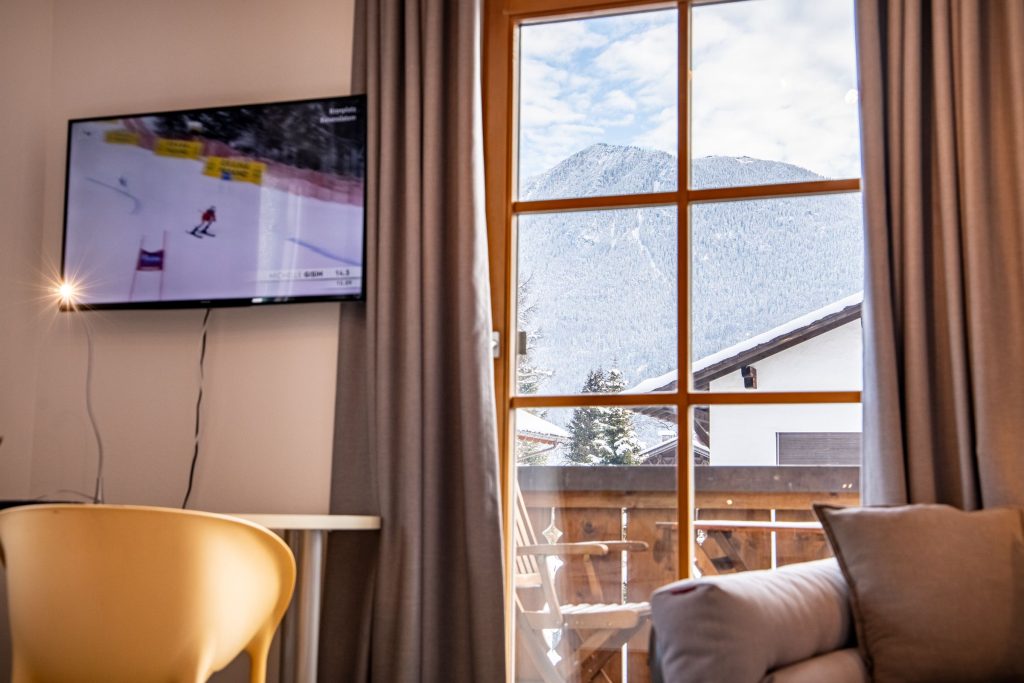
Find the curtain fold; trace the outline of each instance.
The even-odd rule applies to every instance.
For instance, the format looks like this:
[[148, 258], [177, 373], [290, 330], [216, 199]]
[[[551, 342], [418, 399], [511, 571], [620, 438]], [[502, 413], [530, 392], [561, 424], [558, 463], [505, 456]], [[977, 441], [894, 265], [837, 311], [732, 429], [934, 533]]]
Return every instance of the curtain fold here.
[[321, 681], [500, 681], [505, 677], [502, 552], [495, 410], [490, 343], [491, 326], [484, 214], [480, 65], [481, 6], [479, 0], [356, 0], [354, 91], [368, 93], [368, 298], [365, 306], [342, 306], [339, 336], [338, 389], [331, 511], [377, 513], [384, 518], [379, 540], [353, 534], [334, 534], [330, 541], [320, 651]]
[[943, 502], [967, 509], [1024, 503], [1024, 272], [1024, 3], [983, 0], [857, 0], [858, 59], [860, 68], [867, 273], [864, 317], [865, 345], [863, 501], [867, 504]]

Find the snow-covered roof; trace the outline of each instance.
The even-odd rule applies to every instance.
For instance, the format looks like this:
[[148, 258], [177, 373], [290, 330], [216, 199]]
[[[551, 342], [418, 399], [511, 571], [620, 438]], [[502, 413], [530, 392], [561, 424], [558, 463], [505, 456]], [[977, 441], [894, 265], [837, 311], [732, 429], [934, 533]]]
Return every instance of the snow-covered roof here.
[[632, 387], [623, 391], [623, 393], [651, 393], [657, 391], [664, 391], [670, 388], [670, 385], [675, 384], [678, 380], [678, 368], [662, 375], [644, 380]]
[[773, 341], [811, 327], [815, 323], [834, 315], [854, 306], [859, 306], [863, 300], [863, 292], [858, 292], [843, 299], [794, 319], [772, 329], [698, 360], [693, 363], [693, 371], [696, 372], [739, 355], [744, 352], [772, 342]]
[[[693, 373], [698, 374], [715, 366], [728, 365], [728, 361], [745, 356], [759, 349], [773, 347], [781, 340], [803, 341], [827, 330], [816, 325], [825, 320], [847, 314], [851, 320], [859, 317], [859, 309], [863, 299], [863, 292], [858, 292], [838, 301], [794, 319], [765, 332], [693, 362]], [[622, 393], [648, 393], [673, 389], [678, 381], [678, 368], [662, 375], [644, 380]]]
[[570, 437], [569, 432], [563, 428], [525, 410], [521, 410], [516, 412], [516, 431], [518, 436], [556, 442], [567, 441]]
[[[676, 464], [678, 456], [678, 436], [646, 449], [636, 456], [640, 463], [645, 465]], [[692, 444], [694, 464], [700, 466], [710, 464], [710, 451], [708, 447], [695, 438]]]

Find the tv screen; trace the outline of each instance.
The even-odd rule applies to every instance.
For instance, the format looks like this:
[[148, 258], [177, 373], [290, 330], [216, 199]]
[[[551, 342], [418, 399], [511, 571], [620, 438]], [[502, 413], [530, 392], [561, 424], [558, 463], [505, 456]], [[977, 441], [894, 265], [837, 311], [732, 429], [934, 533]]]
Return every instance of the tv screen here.
[[366, 144], [364, 95], [75, 120], [69, 121], [62, 268], [63, 279], [75, 290], [70, 308], [132, 308], [237, 305], [364, 298]]

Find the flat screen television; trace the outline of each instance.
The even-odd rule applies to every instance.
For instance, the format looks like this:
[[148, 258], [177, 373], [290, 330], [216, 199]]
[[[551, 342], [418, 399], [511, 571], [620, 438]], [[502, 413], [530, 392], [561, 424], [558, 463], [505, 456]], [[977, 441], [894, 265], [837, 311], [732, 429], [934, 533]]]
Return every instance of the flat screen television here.
[[69, 121], [62, 263], [62, 278], [75, 292], [63, 308], [120, 308], [197, 307], [356, 299], [364, 298], [366, 150], [365, 96], [351, 96], [73, 120]]

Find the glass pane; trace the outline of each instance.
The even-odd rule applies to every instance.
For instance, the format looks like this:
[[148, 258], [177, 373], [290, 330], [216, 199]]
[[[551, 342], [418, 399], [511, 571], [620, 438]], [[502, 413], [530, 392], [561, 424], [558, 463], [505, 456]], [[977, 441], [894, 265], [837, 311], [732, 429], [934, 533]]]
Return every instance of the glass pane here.
[[526, 394], [616, 393], [633, 387], [642, 379], [656, 377], [677, 369], [677, 211], [675, 207], [648, 208], [526, 215], [518, 219], [517, 314], [519, 333], [518, 393]]
[[691, 183], [694, 188], [723, 187], [860, 176], [858, 97], [852, 0], [751, 0], [693, 7], [692, 14], [692, 160]]
[[[655, 588], [675, 579], [673, 564], [676, 550], [664, 544], [677, 520], [675, 454], [678, 434], [675, 407], [624, 407], [555, 408], [515, 412], [517, 452], [515, 545], [516, 549], [516, 681], [578, 680], [585, 665], [580, 659], [581, 630], [562, 617], [577, 604], [599, 605], [621, 625], [587, 662], [610, 656], [595, 680], [648, 680], [649, 616], [627, 603], [645, 602]], [[582, 460], [572, 454], [588, 450], [605, 456]]]
[[831, 554], [825, 536], [816, 522], [811, 506], [815, 502], [849, 505], [859, 505], [859, 481], [861, 410], [860, 404], [811, 405], [714, 405], [694, 408], [695, 452], [694, 485], [695, 489], [696, 569], [698, 576], [766, 568], [827, 557]]
[[860, 309], [863, 289], [863, 246], [861, 196], [857, 193], [700, 204], [692, 206], [692, 367], [695, 389], [818, 390], [855, 390], [861, 387]]
[[669, 191], [677, 188], [677, 99], [678, 11], [673, 9], [522, 26], [520, 30], [519, 71], [519, 199], [529, 200]]

